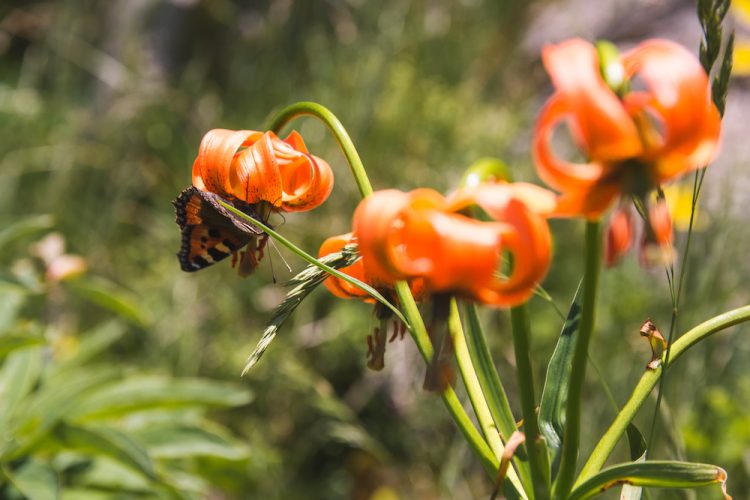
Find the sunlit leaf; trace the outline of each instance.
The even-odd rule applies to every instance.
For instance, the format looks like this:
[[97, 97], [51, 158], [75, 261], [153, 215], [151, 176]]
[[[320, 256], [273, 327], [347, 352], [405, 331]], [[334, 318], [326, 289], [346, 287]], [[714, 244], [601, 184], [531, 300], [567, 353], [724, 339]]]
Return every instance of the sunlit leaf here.
[[15, 350], [27, 347], [44, 344], [45, 340], [43, 336], [30, 334], [9, 334], [0, 336], [0, 360], [4, 357]]
[[720, 484], [724, 487], [727, 477], [726, 472], [721, 468], [713, 465], [672, 461], [648, 461], [635, 463], [620, 464], [603, 470], [583, 483], [572, 491], [568, 500], [582, 500], [591, 498], [604, 491], [615, 486], [627, 484], [645, 487], [693, 488], [715, 484]]
[[180, 458], [192, 456], [207, 456], [231, 460], [240, 460], [249, 457], [249, 451], [244, 444], [234, 441], [224, 433], [206, 428], [211, 426], [177, 425], [164, 425], [160, 426], [152, 426], [135, 433], [142, 442], [146, 443], [150, 454], [155, 458]]
[[53, 431], [54, 439], [66, 448], [78, 451], [86, 454], [95, 456], [99, 455], [108, 457], [139, 472], [148, 478], [156, 479], [156, 473], [151, 459], [143, 446], [124, 433], [116, 429], [102, 426], [89, 426], [85, 427], [66, 424], [59, 424]]
[[32, 347], [13, 352], [4, 360], [0, 374], [0, 429], [7, 428], [9, 421], [18, 405], [29, 393], [37, 382], [43, 368], [43, 350], [39, 347]]
[[247, 404], [252, 398], [249, 390], [240, 385], [216, 382], [202, 379], [172, 379], [159, 377], [133, 376], [127, 379], [111, 383], [99, 388], [84, 398], [71, 414], [71, 418], [84, 419], [95, 419], [119, 417], [133, 412], [150, 409], [196, 407], [231, 407]]
[[559, 339], [548, 366], [541, 401], [539, 413], [539, 422], [540, 432], [546, 439], [552, 466], [553, 478], [559, 465], [560, 453], [564, 431], [566, 405], [568, 394], [569, 381], [580, 319], [582, 298], [579, 285], [561, 331]]

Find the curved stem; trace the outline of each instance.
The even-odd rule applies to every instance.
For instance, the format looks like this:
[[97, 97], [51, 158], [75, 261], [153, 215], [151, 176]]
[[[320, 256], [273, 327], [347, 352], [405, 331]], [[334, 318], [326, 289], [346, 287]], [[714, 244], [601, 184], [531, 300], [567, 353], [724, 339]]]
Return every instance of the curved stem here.
[[572, 488], [575, 472], [579, 449], [581, 404], [581, 396], [587, 363], [588, 349], [594, 326], [595, 307], [600, 261], [601, 242], [599, 221], [588, 221], [586, 225], [586, 249], [581, 320], [573, 358], [569, 386], [568, 400], [566, 407], [566, 416], [559, 473], [554, 489], [554, 498], [566, 498]]
[[664, 366], [670, 368], [689, 347], [717, 332], [738, 324], [750, 321], [750, 304], [727, 312], [717, 316], [695, 327], [677, 339], [672, 346], [670, 359], [667, 366], [665, 353], [660, 366], [654, 370], [647, 370], [642, 376], [632, 393], [630, 398], [616, 417], [614, 421], [596, 446], [582, 470], [576, 483], [577, 486], [594, 475], [599, 471], [632, 420], [660, 378]]
[[524, 421], [523, 426], [525, 437], [525, 443], [529, 458], [534, 495], [536, 500], [550, 499], [549, 484], [549, 466], [545, 447], [539, 432], [534, 391], [533, 370], [531, 365], [529, 341], [530, 335], [530, 329], [527, 306], [524, 304], [511, 308], [511, 318], [518, 384]]
[[373, 190], [366, 172], [358, 153], [348, 133], [336, 116], [324, 106], [314, 102], [303, 101], [295, 103], [283, 109], [274, 116], [267, 129], [277, 133], [287, 124], [298, 116], [307, 115], [315, 117], [322, 121], [328, 128], [337, 141], [346, 158], [356, 182], [361, 195], [365, 197], [372, 194]]

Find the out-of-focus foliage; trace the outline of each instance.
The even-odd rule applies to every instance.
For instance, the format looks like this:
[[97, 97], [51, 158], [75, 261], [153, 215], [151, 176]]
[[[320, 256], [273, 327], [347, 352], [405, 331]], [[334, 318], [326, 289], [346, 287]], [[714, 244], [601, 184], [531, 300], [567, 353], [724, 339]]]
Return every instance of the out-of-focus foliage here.
[[[69, 498], [83, 498], [81, 489], [162, 493], [177, 490], [233, 498], [485, 498], [491, 487], [435, 397], [420, 391], [424, 368], [409, 341], [389, 343], [384, 373], [366, 371], [364, 338], [374, 325], [368, 305], [337, 301], [317, 291], [295, 313], [259, 364], [242, 380], [238, 372], [285, 291], [279, 284], [292, 276], [273, 247], [257, 276], [242, 281], [226, 262], [192, 275], [180, 272], [175, 255], [180, 241], [170, 201], [190, 180], [190, 169], [202, 134], [210, 128], [261, 129], [270, 111], [298, 100], [316, 100], [335, 112], [350, 131], [376, 188], [429, 186], [446, 191], [458, 183], [465, 167], [484, 156], [504, 158], [516, 180], [530, 180], [529, 131], [547, 84], [537, 60], [522, 49], [526, 26], [549, 2], [466, 0], [303, 1], [7, 0], [0, 5], [0, 264], [0, 377], [23, 377], [24, 383], [0, 384], [0, 411], [15, 427], [2, 425], [0, 451], [2, 494], [59, 485]], [[723, 465], [728, 471], [730, 492], [750, 491], [749, 418], [750, 342], [740, 328], [697, 347], [670, 372], [655, 458], [680, 458]], [[740, 221], [737, 208], [748, 205], [709, 171], [704, 188], [709, 205], [694, 239], [679, 331], [748, 300], [750, 234]], [[621, 405], [651, 356], [637, 329], [648, 316], [663, 328], [672, 312], [663, 272], [645, 272], [632, 260], [604, 274], [592, 357]], [[358, 193], [339, 152], [321, 124], [302, 120], [295, 122], [313, 153], [329, 160], [337, 175], [333, 197], [313, 213], [289, 215], [280, 227], [286, 236], [312, 253], [327, 236], [348, 231]], [[555, 261], [545, 286], [558, 305], [568, 304], [580, 277], [582, 227], [577, 222], [554, 221]], [[563, 322], [549, 303], [532, 300], [534, 364], [539, 382]], [[488, 311], [482, 316], [504, 384], [517, 411], [507, 315]], [[613, 410], [592, 369], [585, 396], [584, 455], [613, 418]], [[650, 424], [651, 408], [645, 407], [637, 424], [646, 433]], [[41, 247], [52, 231], [58, 235], [57, 253]], [[49, 264], [64, 256], [81, 256], [54, 269]], [[295, 271], [304, 264], [289, 260]]]

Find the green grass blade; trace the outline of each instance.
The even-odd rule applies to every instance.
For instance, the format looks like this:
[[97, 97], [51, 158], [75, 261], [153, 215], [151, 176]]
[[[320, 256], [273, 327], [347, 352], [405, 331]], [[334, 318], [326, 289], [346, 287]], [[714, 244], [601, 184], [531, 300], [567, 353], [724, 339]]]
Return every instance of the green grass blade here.
[[[292, 278], [288, 284], [294, 287], [287, 294], [286, 298], [275, 310], [271, 320], [267, 324], [260, 339], [255, 348], [248, 358], [242, 372], [242, 377], [258, 362], [270, 344], [274, 339], [280, 328], [307, 296], [329, 277], [329, 272], [314, 265], [310, 265]], [[334, 253], [321, 258], [320, 262], [335, 269], [343, 268], [355, 263], [359, 258], [355, 245], [348, 245], [340, 252]]]
[[671, 461], [650, 461], [644, 462], [621, 464], [603, 470], [583, 483], [572, 491], [568, 500], [583, 500], [591, 498], [608, 489], [616, 486], [625, 484], [644, 487], [675, 488], [695, 488], [720, 483], [725, 493], [726, 472], [720, 467], [706, 464]]

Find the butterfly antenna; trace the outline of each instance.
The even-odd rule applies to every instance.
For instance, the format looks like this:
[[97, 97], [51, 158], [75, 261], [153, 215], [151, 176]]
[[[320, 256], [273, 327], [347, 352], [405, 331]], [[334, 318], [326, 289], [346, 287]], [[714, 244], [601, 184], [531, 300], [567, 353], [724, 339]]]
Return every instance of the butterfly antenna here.
[[[272, 239], [269, 240], [270, 244], [278, 254], [284, 264], [290, 273], [292, 272], [292, 268], [291, 267], [286, 260], [280, 250]], [[270, 253], [269, 256], [270, 258]]]

